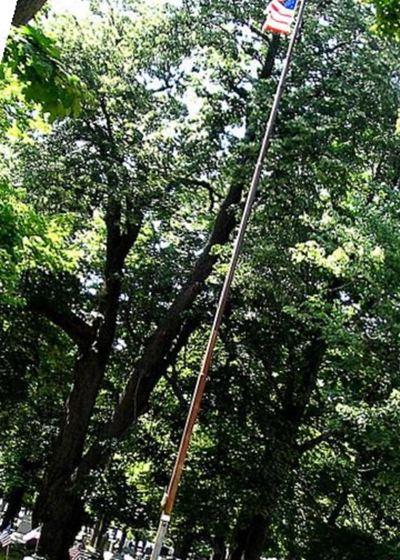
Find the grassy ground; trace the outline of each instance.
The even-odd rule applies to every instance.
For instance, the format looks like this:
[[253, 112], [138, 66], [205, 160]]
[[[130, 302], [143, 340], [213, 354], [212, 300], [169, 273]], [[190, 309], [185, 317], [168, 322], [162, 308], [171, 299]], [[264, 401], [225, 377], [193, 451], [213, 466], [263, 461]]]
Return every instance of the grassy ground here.
[[[8, 560], [21, 560], [23, 557], [23, 553], [20, 551], [18, 551], [10, 549], [10, 553], [8, 557]], [[4, 550], [0, 551], [0, 560], [4, 560], [6, 559], [6, 555]]]

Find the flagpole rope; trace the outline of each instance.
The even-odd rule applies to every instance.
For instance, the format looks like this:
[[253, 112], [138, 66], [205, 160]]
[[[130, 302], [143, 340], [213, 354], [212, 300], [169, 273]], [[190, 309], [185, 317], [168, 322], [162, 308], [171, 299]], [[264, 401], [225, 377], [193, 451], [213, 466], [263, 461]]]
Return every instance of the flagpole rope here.
[[229, 292], [235, 273], [245, 234], [260, 181], [263, 165], [270, 143], [280, 103], [283, 93], [295, 45], [303, 19], [305, 7], [307, 0], [300, 0], [296, 22], [290, 38], [286, 56], [274, 98], [251, 183], [232, 253], [229, 265], [219, 299], [206, 349], [194, 391], [189, 411], [168, 488], [163, 499], [160, 521], [152, 553], [151, 560], [158, 560], [161, 549], [169, 524], [171, 515], [175, 502], [177, 492], [195, 423], [197, 419], [213, 355]]

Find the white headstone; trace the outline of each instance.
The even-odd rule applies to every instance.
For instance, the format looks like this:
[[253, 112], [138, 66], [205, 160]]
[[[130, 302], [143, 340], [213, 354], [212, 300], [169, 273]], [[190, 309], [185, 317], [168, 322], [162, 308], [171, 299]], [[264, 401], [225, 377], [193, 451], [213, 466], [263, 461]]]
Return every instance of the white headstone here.
[[32, 530], [32, 526], [31, 517], [28, 515], [24, 515], [18, 523], [17, 526], [17, 531], [22, 534], [24, 535], [31, 531]]

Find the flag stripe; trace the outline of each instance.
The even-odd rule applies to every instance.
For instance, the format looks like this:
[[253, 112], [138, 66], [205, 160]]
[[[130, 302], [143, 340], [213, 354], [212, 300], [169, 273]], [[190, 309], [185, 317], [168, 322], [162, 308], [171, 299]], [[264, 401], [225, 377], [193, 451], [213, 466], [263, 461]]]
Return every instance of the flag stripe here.
[[266, 22], [263, 27], [263, 31], [266, 32], [270, 31], [270, 32], [274, 33], [283, 34], [287, 35], [290, 34], [290, 29], [288, 26], [277, 23], [268, 22]]
[[286, 19], [288, 18], [281, 17], [280, 14], [273, 13], [270, 13], [269, 15], [268, 13], [268, 17], [273, 20], [287, 25], [289, 26], [291, 24], [292, 20], [292, 18]]
[[293, 10], [285, 8], [279, 0], [272, 0], [272, 1], [269, 5], [269, 7], [276, 11], [277, 11], [283, 16], [285, 16], [291, 18], [293, 17]]
[[10, 526], [0, 533], [0, 543], [3, 548], [9, 546], [11, 543], [11, 537], [13, 530], [12, 532], [11, 526]]
[[291, 29], [290, 28], [294, 18], [296, 4], [296, 0], [271, 0], [267, 7], [267, 18], [262, 28], [265, 31], [270, 31], [274, 33], [286, 34], [290, 34]]

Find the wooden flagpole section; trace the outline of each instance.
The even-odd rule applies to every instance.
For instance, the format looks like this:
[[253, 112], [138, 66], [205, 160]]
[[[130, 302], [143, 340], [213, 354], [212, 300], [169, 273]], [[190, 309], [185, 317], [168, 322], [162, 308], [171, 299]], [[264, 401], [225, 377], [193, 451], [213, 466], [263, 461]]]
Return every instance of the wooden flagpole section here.
[[283, 66], [257, 161], [234, 246], [228, 269], [221, 292], [208, 342], [195, 388], [186, 422], [168, 488], [163, 499], [161, 517], [152, 553], [151, 560], [158, 560], [163, 542], [169, 525], [171, 515], [175, 502], [177, 492], [195, 423], [197, 419], [219, 331], [227, 300], [236, 269], [244, 237], [260, 180], [264, 160], [269, 147], [280, 103], [283, 93], [295, 45], [303, 19], [306, 0], [300, 0], [296, 22], [288, 46], [286, 58]]

